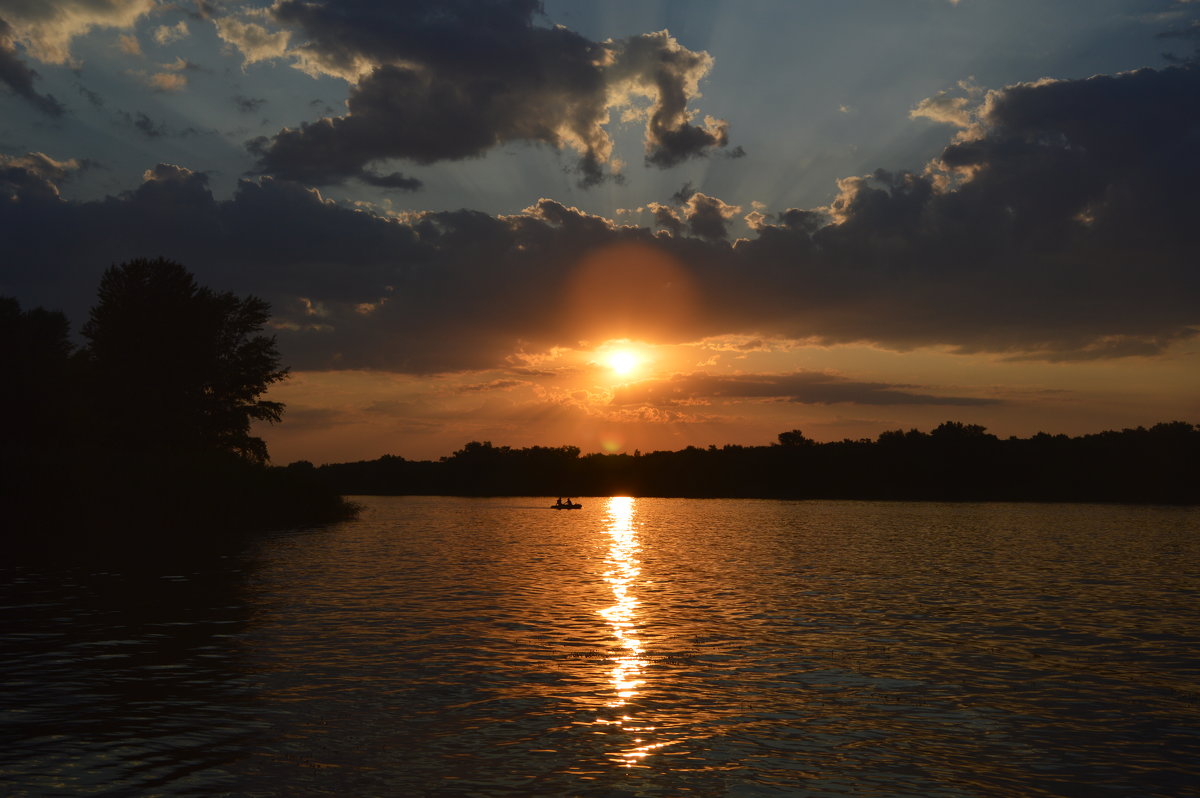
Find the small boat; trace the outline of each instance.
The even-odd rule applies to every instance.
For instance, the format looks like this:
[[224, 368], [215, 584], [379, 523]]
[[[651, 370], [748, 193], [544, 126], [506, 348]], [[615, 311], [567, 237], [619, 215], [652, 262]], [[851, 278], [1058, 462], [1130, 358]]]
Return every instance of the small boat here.
[[578, 509], [582, 509], [582, 503], [577, 503], [567, 502], [565, 503], [558, 503], [550, 505], [551, 509], [561, 510]]

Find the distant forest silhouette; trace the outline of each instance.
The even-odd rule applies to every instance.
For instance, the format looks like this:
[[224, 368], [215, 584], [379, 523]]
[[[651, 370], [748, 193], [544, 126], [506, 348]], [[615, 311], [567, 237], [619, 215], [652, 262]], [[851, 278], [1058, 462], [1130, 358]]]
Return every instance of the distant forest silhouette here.
[[870, 439], [817, 443], [796, 429], [779, 434], [778, 443], [767, 446], [731, 445], [645, 453], [582, 455], [577, 446], [512, 448], [474, 440], [440, 461], [413, 461], [390, 455], [374, 460], [313, 467], [309, 462], [293, 463], [289, 468], [314, 473], [322, 482], [345, 494], [512, 496], [597, 496], [620, 495], [673, 497], [971, 501], [1042, 501], [1200, 504], [1200, 427], [1181, 421], [1073, 437], [1040, 433], [1029, 438], [1001, 439], [977, 425], [948, 421], [930, 432], [893, 430]]
[[142, 547], [191, 545], [259, 529], [299, 526], [351, 517], [355, 508], [340, 497], [346, 494], [410, 494], [488, 496], [638, 496], [746, 498], [1200, 503], [1200, 427], [1181, 421], [1075, 437], [1043, 434], [1002, 440], [976, 425], [948, 421], [930, 432], [886, 431], [874, 439], [816, 443], [798, 430], [783, 432], [772, 446], [727, 446], [627, 454], [584, 454], [575, 446], [512, 448], [474, 440], [440, 461], [411, 461], [397, 456], [317, 467], [305, 461], [271, 468], [263, 440], [249, 434], [253, 421], [280, 421], [284, 406], [261, 398], [268, 387], [286, 377], [273, 338], [260, 334], [270, 316], [267, 302], [200, 287], [183, 265], [159, 259], [129, 261], [105, 272], [79, 348], [71, 344], [66, 316], [39, 308], [23, 311], [14, 299], [0, 297], [0, 403], [7, 431], [0, 443], [0, 515], [4, 547], [54, 547], [66, 540], [73, 551], [95, 551], [125, 540]]
[[269, 306], [261, 299], [216, 292], [198, 285], [185, 267], [164, 259], [131, 261], [108, 269], [100, 282], [98, 300], [81, 332], [87, 344], [74, 348], [65, 315], [39, 308], [23, 312], [16, 300], [0, 296], [0, 407], [7, 429], [0, 447], [0, 507], [9, 544], [70, 536], [104, 542], [118, 537], [172, 543], [184, 530], [212, 537], [256, 528], [288, 526], [345, 517], [352, 509], [336, 494], [303, 470], [269, 468], [265, 442], [249, 434], [252, 421], [280, 421], [284, 405], [259, 398], [269, 386], [286, 377], [273, 338], [259, 334], [269, 317]]

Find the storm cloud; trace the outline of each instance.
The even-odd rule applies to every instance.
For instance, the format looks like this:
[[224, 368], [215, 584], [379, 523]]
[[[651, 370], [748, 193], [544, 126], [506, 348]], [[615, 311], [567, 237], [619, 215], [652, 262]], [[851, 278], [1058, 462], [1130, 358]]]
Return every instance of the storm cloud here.
[[[114, 261], [160, 255], [181, 261], [214, 288], [256, 293], [273, 303], [278, 337], [288, 362], [296, 368], [370, 368], [417, 373], [493, 368], [510, 362], [511, 355], [619, 337], [671, 343], [729, 334], [829, 343], [868, 342], [896, 350], [933, 346], [1045, 361], [1151, 355], [1200, 329], [1197, 212], [1200, 70], [1191, 64], [1086, 79], [1022, 84], [974, 96], [970, 124], [923, 172], [878, 172], [841, 180], [837, 197], [826, 208], [757, 210], [747, 216], [747, 236], [734, 239], [732, 206], [696, 191], [680, 206], [652, 208], [663, 231], [617, 222], [544, 198], [518, 214], [495, 216], [469, 210], [388, 215], [340, 206], [295, 182], [268, 177], [243, 181], [230, 199], [214, 199], [202, 174], [160, 164], [136, 190], [93, 203], [65, 201], [54, 186], [64, 175], [37, 158], [7, 159], [0, 174], [0, 223], [7, 230], [3, 292], [83, 318], [102, 270]], [[839, 390], [875, 401], [947, 401], [883, 385], [824, 382], [810, 376], [795, 385], [768, 384], [780, 396], [834, 397]], [[752, 379], [691, 388], [751, 391]]]
[[247, 62], [289, 57], [297, 67], [311, 73], [335, 75], [352, 83], [345, 115], [327, 117], [251, 142], [262, 173], [315, 185], [327, 185], [365, 176], [371, 183], [371, 164], [393, 158], [420, 164], [479, 157], [501, 144], [523, 141], [576, 152], [581, 185], [593, 185], [610, 175], [614, 144], [606, 129], [614, 110], [625, 119], [645, 119], [645, 164], [667, 168], [727, 145], [728, 123], [708, 116], [696, 125], [690, 104], [713, 61], [707, 53], [688, 50], [665, 31], [596, 43], [562, 26], [542, 27], [533, 24], [541, 4], [527, 0], [497, 0], [485, 3], [433, 0], [386, 5], [372, 0], [345, 0], [339, 3], [282, 1], [269, 12], [274, 33], [259, 20], [228, 17], [216, 23], [223, 38], [241, 48]]

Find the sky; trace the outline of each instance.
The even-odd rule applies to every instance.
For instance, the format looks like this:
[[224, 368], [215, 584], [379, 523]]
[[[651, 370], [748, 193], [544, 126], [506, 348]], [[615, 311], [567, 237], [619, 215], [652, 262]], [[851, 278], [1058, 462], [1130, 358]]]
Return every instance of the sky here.
[[1200, 3], [1195, 0], [910, 0], [482, 1], [284, 0], [247, 2], [127, 0], [0, 0], [0, 294], [65, 313], [79, 331], [105, 268], [136, 257], [164, 257], [183, 263], [207, 287], [268, 299], [278, 348], [292, 375], [267, 397], [287, 404], [283, 424], [259, 427], [275, 462], [444, 457], [473, 439], [517, 447], [575, 445], [585, 452], [628, 452], [728, 444], [765, 445], [792, 428], [822, 442], [962, 420], [999, 435], [1080, 434], [1178, 420], [1200, 423]]

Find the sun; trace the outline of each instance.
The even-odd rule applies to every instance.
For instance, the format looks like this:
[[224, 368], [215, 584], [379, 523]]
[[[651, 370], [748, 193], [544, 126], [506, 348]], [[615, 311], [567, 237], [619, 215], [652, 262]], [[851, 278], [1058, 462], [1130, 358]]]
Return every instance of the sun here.
[[607, 360], [608, 365], [617, 375], [626, 376], [635, 371], [640, 364], [640, 358], [634, 353], [628, 350], [616, 350], [608, 355]]

